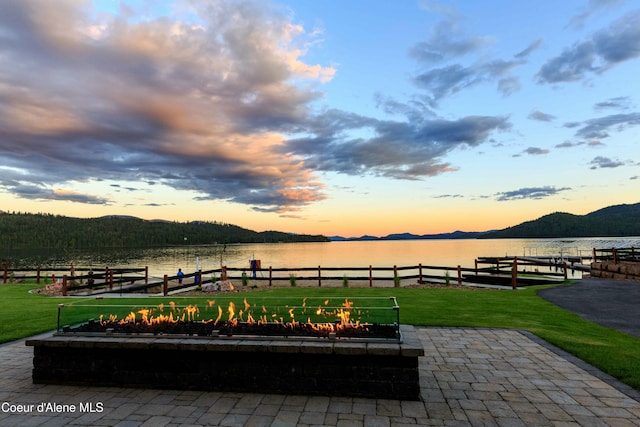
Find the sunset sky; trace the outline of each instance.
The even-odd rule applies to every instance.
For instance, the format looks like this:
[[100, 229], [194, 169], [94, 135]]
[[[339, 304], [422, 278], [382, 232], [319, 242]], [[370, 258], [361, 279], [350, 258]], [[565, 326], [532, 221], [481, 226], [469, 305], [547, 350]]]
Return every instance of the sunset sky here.
[[147, 219], [223, 221], [251, 229], [348, 236], [410, 232], [418, 234], [499, 229], [557, 211], [583, 214], [614, 204], [640, 202], [640, 2], [628, 0], [348, 1], [229, 1], [1, 0], [0, 5], [0, 211], [51, 213], [79, 217], [131, 215]]

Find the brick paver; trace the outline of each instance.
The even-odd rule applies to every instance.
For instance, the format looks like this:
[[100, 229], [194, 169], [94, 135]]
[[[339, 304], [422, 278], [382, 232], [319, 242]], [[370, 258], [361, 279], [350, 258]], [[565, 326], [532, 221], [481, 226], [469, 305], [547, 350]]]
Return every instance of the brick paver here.
[[121, 426], [293, 426], [300, 425], [357, 426], [444, 425], [546, 426], [565, 425], [619, 425], [640, 426], [640, 405], [638, 393], [623, 386], [605, 375], [526, 334], [514, 330], [455, 328], [418, 328], [418, 334], [426, 353], [420, 360], [421, 401], [415, 402], [380, 399], [363, 399], [339, 397], [271, 395], [211, 392], [35, 385], [31, 381], [33, 349], [20, 341], [0, 346], [0, 426], [12, 426], [116, 425]]

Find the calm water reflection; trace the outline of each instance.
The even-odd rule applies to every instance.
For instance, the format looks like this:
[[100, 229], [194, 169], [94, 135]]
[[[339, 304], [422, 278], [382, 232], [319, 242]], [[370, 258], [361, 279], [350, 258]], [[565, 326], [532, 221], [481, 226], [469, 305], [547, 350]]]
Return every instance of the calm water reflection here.
[[230, 267], [249, 268], [250, 259], [260, 259], [263, 267], [271, 266], [275, 268], [294, 267], [365, 267], [371, 265], [376, 267], [407, 266], [421, 264], [430, 266], [463, 267], [473, 267], [475, 258], [485, 256], [531, 256], [590, 255], [593, 248], [640, 247], [640, 237], [620, 238], [534, 239], [456, 240], [371, 241], [312, 243], [258, 244], [195, 246], [187, 246], [145, 249], [111, 249], [96, 251], [76, 250], [42, 251], [11, 251], [0, 249], [0, 258], [11, 258], [15, 268], [28, 268], [36, 266], [65, 268], [71, 265], [97, 268], [108, 267], [149, 267], [150, 276], [160, 277], [165, 274], [173, 275], [180, 267], [186, 272], [219, 268], [221, 263]]

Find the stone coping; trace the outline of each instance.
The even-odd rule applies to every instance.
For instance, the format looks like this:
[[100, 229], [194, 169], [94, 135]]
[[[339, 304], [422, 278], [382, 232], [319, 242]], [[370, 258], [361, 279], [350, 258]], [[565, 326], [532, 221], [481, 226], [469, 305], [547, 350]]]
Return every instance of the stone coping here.
[[130, 335], [82, 334], [55, 334], [50, 337], [26, 340], [26, 345], [36, 347], [102, 348], [107, 349], [144, 349], [167, 350], [216, 351], [291, 353], [316, 354], [359, 355], [416, 357], [424, 356], [424, 350], [414, 327], [410, 325], [400, 325], [401, 340], [360, 341], [356, 339], [342, 339], [286, 337], [256, 337], [252, 336], [236, 337], [198, 337], [143, 335]]

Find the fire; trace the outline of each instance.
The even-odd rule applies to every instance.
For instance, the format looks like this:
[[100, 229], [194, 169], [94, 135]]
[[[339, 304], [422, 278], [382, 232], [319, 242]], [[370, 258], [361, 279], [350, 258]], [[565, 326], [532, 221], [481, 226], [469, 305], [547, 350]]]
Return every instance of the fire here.
[[[346, 298], [338, 307], [330, 307], [328, 299], [316, 308], [308, 307], [306, 297], [303, 301], [301, 306], [286, 306], [282, 308], [286, 313], [278, 308], [271, 312], [263, 305], [259, 308], [250, 304], [244, 297], [242, 307], [239, 311], [234, 302], [230, 301], [226, 307], [227, 321], [223, 320], [225, 308], [213, 300], [208, 300], [203, 311], [216, 310], [218, 317], [205, 319], [201, 316], [201, 310], [194, 303], [180, 308], [173, 301], [169, 302], [170, 309], [167, 315], [164, 304], [159, 304], [157, 308], [142, 308], [131, 311], [119, 320], [116, 314], [111, 314], [107, 317], [100, 315], [99, 323], [103, 325], [114, 324], [122, 325], [129, 324], [156, 325], [164, 323], [193, 322], [198, 322], [228, 327], [236, 327], [240, 324], [251, 325], [278, 325], [288, 330], [299, 326], [324, 334], [337, 334], [349, 328], [366, 328], [367, 324], [354, 319], [354, 312], [356, 316], [362, 313], [354, 310], [354, 303]], [[297, 318], [306, 318], [307, 322], [302, 324]]]

